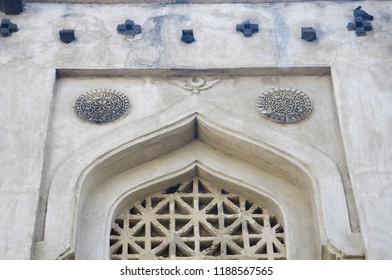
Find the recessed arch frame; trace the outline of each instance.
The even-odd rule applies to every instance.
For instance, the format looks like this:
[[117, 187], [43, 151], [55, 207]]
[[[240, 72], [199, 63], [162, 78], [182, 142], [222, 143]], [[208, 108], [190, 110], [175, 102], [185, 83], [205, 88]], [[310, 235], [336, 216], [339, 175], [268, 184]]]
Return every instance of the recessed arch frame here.
[[[206, 145], [198, 141], [194, 141], [181, 149], [154, 161], [146, 163], [112, 178], [89, 193], [89, 199], [81, 212], [78, 228], [76, 251], [77, 258], [85, 259], [98, 258], [107, 259], [109, 255], [108, 241], [113, 220], [119, 212], [131, 204], [142, 199], [150, 194], [165, 190], [168, 187], [196, 177], [207, 181], [216, 186], [224, 188], [230, 192], [239, 193], [247, 199], [266, 207], [279, 217], [279, 220], [284, 222], [284, 228], [288, 228], [286, 232], [288, 246], [289, 258], [300, 258], [305, 259], [316, 258], [319, 251], [320, 242], [310, 204], [306, 199], [304, 193], [295, 189], [283, 180], [277, 181], [275, 177], [254, 167], [215, 151]], [[105, 245], [93, 252], [87, 248], [93, 248], [96, 243]], [[162, 167], [156, 170], [156, 166]], [[310, 248], [304, 249], [304, 245]], [[313, 247], [308, 245], [312, 243]]]
[[[198, 139], [205, 144], [251, 164], [270, 173], [286, 177], [296, 185], [303, 185], [305, 191], [312, 197], [317, 218], [321, 245], [330, 251], [349, 256], [363, 256], [362, 244], [359, 233], [351, 233], [343, 186], [336, 164], [326, 155], [315, 148], [273, 131], [267, 134], [251, 129], [245, 124], [236, 122], [227, 112], [221, 112], [225, 117], [218, 120], [208, 118], [211, 108], [206, 106], [199, 108], [198, 112], [173, 116], [173, 120], [168, 124], [167, 118], [149, 118], [133, 127], [139, 134], [120, 129], [107, 134], [71, 154], [57, 169], [51, 183], [44, 230], [45, 238], [40, 243], [35, 253], [36, 258], [52, 259], [61, 258], [74, 252], [77, 238], [77, 232], [81, 203], [89, 189], [100, 182], [145, 162], [172, 152]], [[99, 144], [115, 137], [119, 140], [102, 152]], [[214, 111], [220, 110], [213, 107]]]

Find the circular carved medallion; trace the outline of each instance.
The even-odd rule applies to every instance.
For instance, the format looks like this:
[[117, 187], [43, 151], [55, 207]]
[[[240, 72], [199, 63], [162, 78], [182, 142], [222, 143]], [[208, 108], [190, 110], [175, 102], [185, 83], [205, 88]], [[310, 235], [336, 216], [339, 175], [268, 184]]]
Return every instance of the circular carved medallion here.
[[273, 88], [263, 93], [257, 98], [256, 105], [261, 115], [273, 121], [283, 123], [291, 123], [299, 121], [305, 118], [312, 110], [312, 103], [308, 95], [301, 91], [296, 89], [290, 88]]
[[87, 121], [94, 123], [104, 123], [116, 120], [126, 115], [130, 105], [129, 99], [123, 94], [115, 90], [111, 89], [94, 89], [96, 90], [89, 91], [81, 95], [75, 102], [74, 110], [79, 117]]

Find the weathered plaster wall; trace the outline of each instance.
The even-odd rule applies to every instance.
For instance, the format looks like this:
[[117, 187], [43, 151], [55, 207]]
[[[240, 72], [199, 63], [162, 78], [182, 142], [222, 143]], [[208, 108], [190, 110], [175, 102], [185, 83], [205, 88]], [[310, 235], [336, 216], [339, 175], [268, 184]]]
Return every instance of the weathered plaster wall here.
[[[346, 23], [352, 20], [352, 11], [359, 3], [348, 1], [320, 1], [302, 3], [256, 4], [126, 5], [27, 4], [24, 13], [17, 16], [6, 16], [0, 13], [0, 18], [9, 18], [18, 25], [20, 31], [7, 38], [0, 38], [0, 91], [1, 97], [0, 134], [0, 198], [2, 214], [0, 221], [0, 259], [29, 259], [34, 242], [34, 226], [36, 222], [36, 213], [40, 213], [38, 206], [38, 193], [48, 186], [46, 171], [51, 165], [49, 146], [55, 149], [55, 141], [46, 146], [47, 138], [51, 139], [52, 133], [51, 106], [58, 98], [54, 96], [55, 69], [190, 68], [287, 67], [300, 66], [330, 66], [337, 110], [337, 119], [342, 132], [342, 140], [357, 209], [367, 259], [392, 259], [391, 228], [392, 198], [391, 183], [392, 179], [391, 128], [392, 117], [389, 109], [392, 104], [391, 92], [392, 56], [392, 1], [361, 1], [363, 8], [375, 16], [374, 29], [364, 37], [356, 37], [354, 33], [346, 30]], [[117, 33], [115, 27], [129, 17], [143, 27], [143, 33], [130, 40]], [[235, 25], [249, 19], [260, 24], [260, 31], [251, 38], [245, 38], [235, 30]], [[318, 41], [309, 43], [299, 39], [301, 26], [314, 26], [318, 33]], [[75, 28], [77, 41], [65, 46], [58, 38], [58, 31], [64, 28]], [[187, 46], [179, 40], [182, 29], [193, 28], [197, 42]], [[171, 100], [162, 100], [164, 106], [170, 106]]]
[[2, 259], [29, 259], [32, 242], [38, 198], [39, 189], [41, 184], [41, 176], [45, 147], [45, 143], [49, 111], [50, 111], [51, 94], [55, 78], [54, 71], [39, 65], [33, 67], [27, 63], [23, 64], [21, 59], [19, 63], [1, 64], [0, 85], [0, 94], [3, 101], [1, 105], [0, 138], [0, 206], [2, 213], [0, 221], [0, 255]]

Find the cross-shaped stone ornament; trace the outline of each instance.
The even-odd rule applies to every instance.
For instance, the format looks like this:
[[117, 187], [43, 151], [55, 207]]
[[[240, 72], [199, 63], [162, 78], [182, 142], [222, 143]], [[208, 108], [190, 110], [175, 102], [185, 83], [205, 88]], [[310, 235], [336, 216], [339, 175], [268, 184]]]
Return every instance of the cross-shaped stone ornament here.
[[362, 36], [366, 35], [366, 32], [370, 31], [373, 29], [372, 25], [368, 20], [372, 21], [375, 18], [367, 13], [367, 12], [363, 11], [361, 6], [358, 6], [353, 12], [354, 18], [354, 22], [349, 22], [347, 25], [347, 29], [351, 31], [355, 30], [356, 35], [358, 36]]
[[1, 26], [0, 33], [2, 37], [6, 37], [11, 36], [12, 33], [18, 31], [18, 29], [17, 25], [11, 22], [10, 19], [3, 19], [1, 22]]
[[141, 26], [134, 23], [134, 21], [132, 20], [127, 19], [124, 24], [119, 24], [117, 27], [117, 31], [127, 36], [131, 36], [133, 37], [138, 34], [141, 34], [142, 32]]
[[248, 20], [241, 24], [237, 24], [236, 27], [236, 31], [241, 32], [243, 33], [245, 37], [250, 37], [255, 33], [259, 31], [259, 27], [258, 24], [253, 24]]

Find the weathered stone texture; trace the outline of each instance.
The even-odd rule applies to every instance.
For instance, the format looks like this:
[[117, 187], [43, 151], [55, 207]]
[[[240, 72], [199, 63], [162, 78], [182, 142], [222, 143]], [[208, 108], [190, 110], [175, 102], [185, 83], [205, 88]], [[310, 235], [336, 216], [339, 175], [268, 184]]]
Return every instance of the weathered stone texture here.
[[[82, 207], [98, 207], [92, 204], [76, 204], [90, 193], [102, 200], [101, 193], [93, 193], [89, 185], [100, 178], [108, 180], [119, 172], [127, 171], [125, 166], [113, 164], [113, 169], [85, 183], [87, 187], [82, 191], [78, 179], [96, 159], [107, 156], [117, 147], [143, 138], [146, 133], [161, 129], [162, 133], [150, 139], [152, 144], [134, 160], [123, 159], [131, 170], [146, 162], [153, 175], [161, 173], [150, 155], [163, 156], [184, 147], [188, 154], [193, 146], [186, 146], [193, 141], [207, 143], [208, 149], [198, 143], [192, 145], [224, 154], [216, 157], [239, 159], [238, 167], [252, 166], [274, 176], [281, 186], [303, 186], [310, 182], [301, 181], [289, 163], [255, 149], [258, 140], [263, 139], [272, 145], [292, 141], [293, 145], [285, 146], [287, 154], [302, 154], [307, 161], [304, 168], [322, 173], [316, 160], [312, 164], [311, 159], [327, 158], [337, 169], [331, 169], [330, 186], [341, 186], [333, 180], [340, 173], [348, 206], [347, 215], [354, 235], [363, 240], [363, 248], [356, 247], [360, 242], [356, 239], [349, 245], [343, 237], [332, 235], [332, 239], [357, 257], [363, 251], [367, 259], [392, 259], [391, 185], [392, 161], [392, 112], [392, 62], [392, 1], [361, 1], [363, 8], [375, 17], [372, 30], [360, 38], [346, 28], [358, 3], [350, 1], [306, 1], [281, 3], [171, 5], [165, 4], [120, 4], [116, 5], [27, 3], [24, 12], [17, 16], [0, 15], [18, 25], [18, 31], [11, 36], [0, 38], [0, 193], [2, 217], [0, 221], [0, 259], [61, 258], [66, 254], [73, 255], [74, 235], [67, 236], [55, 249], [56, 240], [55, 231], [69, 230], [82, 222], [72, 220], [72, 214], [59, 211], [61, 202], [65, 208], [89, 212]], [[312, 113], [298, 124], [276, 124], [260, 117], [255, 107], [256, 98], [264, 91], [279, 86], [297, 88], [306, 92], [315, 103]], [[127, 95], [132, 105], [128, 117], [103, 125], [96, 125], [81, 121], [74, 113], [73, 105], [77, 97], [85, 92], [98, 88], [113, 88]], [[313, 206], [311, 188], [292, 188], [292, 192], [304, 206], [283, 199], [284, 203], [305, 212], [310, 208], [328, 217], [323, 209], [325, 205]], [[221, 80], [213, 86], [194, 93], [177, 85], [180, 80], [184, 86], [191, 77], [201, 77], [208, 81]], [[193, 115], [208, 124], [190, 129], [186, 124], [169, 138], [166, 134], [167, 127]], [[141, 25], [143, 32], [132, 38], [118, 33], [115, 27], [128, 18]], [[230, 146], [217, 128], [208, 129], [215, 124], [237, 131], [242, 138]], [[259, 31], [246, 38], [236, 30], [236, 24], [247, 21], [259, 24]], [[312, 26], [317, 32], [317, 40], [311, 43], [300, 39], [303, 26]], [[58, 32], [63, 29], [74, 29], [77, 40], [69, 44], [60, 42]], [[181, 42], [182, 29], [193, 29], [196, 41], [191, 44]], [[293, 245], [294, 255], [310, 258], [320, 255], [320, 247], [301, 255], [301, 250]], [[310, 229], [308, 237], [316, 244], [325, 240]], [[73, 182], [73, 188], [54, 188], [66, 178]], [[319, 195], [334, 205], [333, 195], [326, 190]], [[266, 165], [267, 160], [285, 163], [289, 167], [276, 165]], [[231, 75], [223, 70], [210, 69], [244, 69]], [[91, 252], [82, 252], [80, 258], [95, 258]], [[60, 71], [56, 80], [56, 69], [80, 69], [74, 72]], [[313, 228], [313, 220], [307, 216], [306, 227]], [[201, 160], [196, 148], [192, 159]], [[155, 144], [165, 136], [165, 145]], [[179, 151], [178, 156], [185, 160], [185, 152]], [[196, 76], [188, 69], [200, 69]], [[345, 231], [348, 223], [345, 217], [342, 222]], [[245, 138], [253, 145], [242, 145]], [[117, 176], [113, 182], [121, 183], [121, 178]], [[338, 207], [345, 204], [338, 197]], [[172, 68], [184, 69], [173, 73]], [[129, 150], [123, 154], [131, 157]], [[75, 167], [68, 171], [61, 168]], [[58, 170], [65, 172], [59, 177]]]

